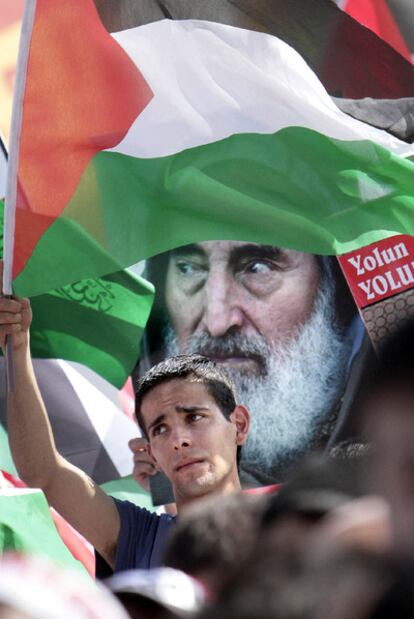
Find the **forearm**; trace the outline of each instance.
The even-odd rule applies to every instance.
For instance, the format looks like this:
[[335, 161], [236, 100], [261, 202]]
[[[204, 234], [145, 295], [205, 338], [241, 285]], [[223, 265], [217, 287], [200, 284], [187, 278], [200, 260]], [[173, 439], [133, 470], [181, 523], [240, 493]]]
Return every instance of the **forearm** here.
[[23, 299], [9, 299], [0, 296], [0, 345], [5, 349], [6, 337], [12, 335], [13, 360], [15, 379], [15, 389], [13, 393], [8, 394], [8, 430], [10, 446], [15, 464], [21, 478], [30, 486], [40, 487], [45, 493], [49, 503], [59, 511], [80, 533], [84, 535], [112, 565], [114, 560], [120, 525], [120, 519], [114, 503], [84, 472], [72, 465], [61, 456], [57, 452], [48, 416], [36, 380], [30, 355], [29, 340], [29, 329], [32, 317], [29, 300]]
[[59, 457], [57, 453], [49, 420], [36, 380], [30, 355], [28, 342], [12, 352], [13, 356], [15, 379], [15, 391], [8, 394], [7, 418], [10, 447], [16, 467], [21, 478], [29, 485], [46, 489], [56, 471]]

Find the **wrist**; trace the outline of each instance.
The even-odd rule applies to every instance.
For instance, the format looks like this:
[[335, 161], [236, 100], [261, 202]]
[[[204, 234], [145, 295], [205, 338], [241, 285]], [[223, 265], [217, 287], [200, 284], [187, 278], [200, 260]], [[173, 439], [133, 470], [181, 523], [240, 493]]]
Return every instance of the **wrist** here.
[[8, 336], [10, 339], [12, 348], [14, 355], [20, 359], [26, 359], [28, 356], [30, 359], [30, 337], [28, 332], [22, 332]]

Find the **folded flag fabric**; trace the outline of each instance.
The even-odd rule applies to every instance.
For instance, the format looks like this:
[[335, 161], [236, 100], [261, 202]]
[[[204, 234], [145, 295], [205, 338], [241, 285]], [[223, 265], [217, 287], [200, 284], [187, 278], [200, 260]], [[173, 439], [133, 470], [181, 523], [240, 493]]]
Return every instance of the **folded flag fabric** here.
[[409, 160], [413, 147], [384, 132], [361, 123], [338, 110], [311, 69], [294, 50], [274, 36], [205, 21], [160, 21], [110, 35], [102, 27], [92, 2], [36, 0], [23, 98], [14, 256], [14, 288], [18, 294], [35, 295], [86, 277], [99, 276], [175, 246], [210, 239], [242, 239], [285, 246], [318, 254], [340, 254], [399, 232], [414, 233], [413, 163]]
[[[53, 508], [49, 508], [50, 514], [58, 532], [62, 540], [71, 553], [73, 557], [83, 565], [93, 578], [95, 574], [95, 563], [93, 547], [57, 512]], [[0, 470], [0, 480], [4, 479], [3, 487], [19, 489], [26, 488], [25, 484], [21, 480], [7, 472]], [[10, 494], [15, 497], [19, 492]]]
[[[125, 403], [120, 402], [127, 395], [117, 390], [98, 375], [82, 365], [59, 360], [47, 359], [34, 359], [33, 364], [38, 384], [47, 409], [58, 451], [70, 462], [83, 470], [109, 494], [133, 502], [148, 509], [154, 509], [149, 494], [131, 478], [133, 465], [131, 452], [128, 447], [128, 441], [138, 435], [137, 423], [125, 410]], [[0, 469], [17, 476], [8, 445], [6, 429], [6, 412], [4, 404], [6, 400], [5, 381], [0, 382]], [[0, 359], [0, 375], [4, 375], [3, 359]]]
[[58, 564], [68, 566], [87, 573], [82, 564], [74, 558], [60, 537], [49, 511], [48, 505], [44, 495], [39, 489], [26, 489], [8, 488], [0, 490], [0, 554], [11, 551], [47, 556]]
[[[51, 423], [58, 451], [69, 461], [83, 470], [97, 482], [101, 484], [130, 474], [132, 470], [132, 457], [127, 442], [138, 435], [137, 424], [121, 410], [120, 392], [98, 375], [82, 365], [54, 359], [34, 359], [34, 367], [36, 376]], [[0, 420], [4, 428], [6, 427], [5, 392], [5, 381], [0, 381]], [[1, 468], [13, 472], [8, 466], [9, 458], [6, 451], [0, 453]], [[4, 375], [3, 359], [0, 359], [0, 375]]]

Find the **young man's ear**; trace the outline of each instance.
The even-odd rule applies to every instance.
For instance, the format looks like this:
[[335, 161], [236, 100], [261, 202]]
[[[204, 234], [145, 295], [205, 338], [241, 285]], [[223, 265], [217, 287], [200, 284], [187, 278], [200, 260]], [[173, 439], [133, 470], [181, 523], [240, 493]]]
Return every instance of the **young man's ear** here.
[[236, 428], [236, 443], [240, 446], [244, 444], [247, 438], [249, 430], [250, 424], [250, 415], [247, 409], [242, 405], [237, 405], [233, 411], [230, 416], [230, 420], [235, 424]]

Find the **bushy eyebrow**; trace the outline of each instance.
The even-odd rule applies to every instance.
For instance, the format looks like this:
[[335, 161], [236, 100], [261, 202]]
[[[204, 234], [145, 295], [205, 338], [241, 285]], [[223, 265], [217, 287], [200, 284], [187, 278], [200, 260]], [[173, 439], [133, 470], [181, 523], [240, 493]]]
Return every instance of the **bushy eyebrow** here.
[[248, 259], [260, 259], [279, 260], [283, 254], [283, 250], [277, 246], [265, 245], [248, 244], [236, 247], [235, 247], [230, 250], [229, 265], [234, 266], [240, 263], [240, 261]]
[[[268, 245], [263, 245], [251, 243], [247, 243], [242, 245], [231, 248], [229, 254], [227, 263], [229, 268], [233, 271], [237, 271], [241, 264], [253, 260], [265, 260], [280, 261], [287, 258], [284, 249], [276, 246]], [[209, 262], [208, 254], [202, 247], [196, 244], [191, 244], [174, 249], [171, 253], [172, 256], [177, 258], [194, 257], [198, 257], [204, 259]]]
[[176, 256], [182, 256], [195, 255], [203, 257], [207, 255], [203, 248], [196, 244], [191, 244], [179, 247], [171, 251], [171, 255], [175, 257]]
[[[176, 406], [175, 408], [176, 412], [183, 414], [194, 413], [202, 411], [206, 411], [209, 410], [208, 407], [200, 406]], [[164, 421], [165, 421], [166, 415], [163, 413], [156, 417], [156, 419], [150, 423], [147, 430], [148, 434], [150, 430]]]
[[200, 406], [192, 406], [188, 407], [182, 406], [178, 406], [174, 409], [179, 413], [193, 413], [201, 411], [205, 411], [209, 410], [208, 407]]
[[[279, 259], [284, 250], [279, 247], [270, 245], [263, 245], [251, 243], [246, 243], [246, 244], [232, 248], [229, 254], [229, 261], [236, 260], [247, 257], [258, 258]], [[206, 257], [208, 255], [201, 246], [196, 244], [189, 244], [189, 245], [178, 247], [170, 252], [174, 256], [193, 254]]]

